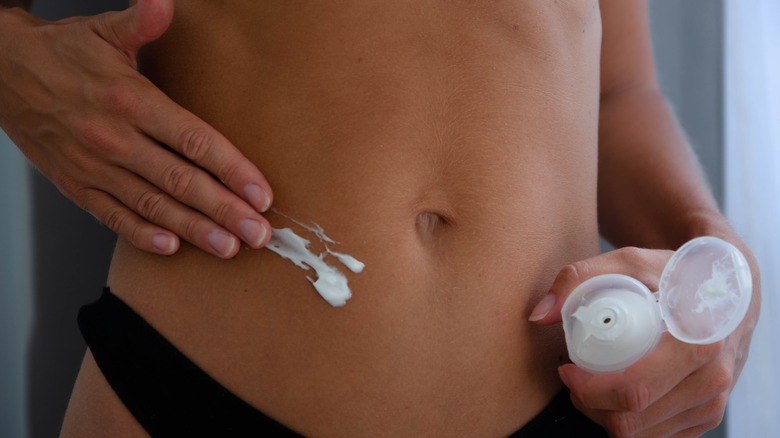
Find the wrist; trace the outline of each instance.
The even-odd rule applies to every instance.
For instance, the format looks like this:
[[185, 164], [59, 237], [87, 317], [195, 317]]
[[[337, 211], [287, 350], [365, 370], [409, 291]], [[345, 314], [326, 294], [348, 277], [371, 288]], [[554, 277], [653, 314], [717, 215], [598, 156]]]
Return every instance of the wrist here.
[[685, 241], [702, 236], [711, 236], [719, 238], [732, 244], [742, 251], [752, 268], [757, 269], [757, 264], [754, 257], [741, 238], [728, 221], [718, 210], [703, 210], [689, 213], [683, 222], [685, 227]]
[[682, 234], [684, 238], [684, 242], [700, 236], [711, 236], [720, 238], [733, 243], [734, 240], [739, 240], [738, 236], [726, 218], [718, 211], [714, 209], [703, 209], [688, 213], [680, 223], [683, 227]]
[[689, 231], [691, 234], [690, 238], [706, 235], [717, 237], [730, 243], [739, 249], [744, 255], [750, 266], [753, 286], [753, 292], [752, 299], [748, 313], [740, 327], [740, 330], [751, 332], [755, 326], [761, 306], [761, 279], [759, 263], [751, 251], [736, 231], [722, 214], [717, 211], [707, 211], [705, 212], [698, 212], [689, 216]]

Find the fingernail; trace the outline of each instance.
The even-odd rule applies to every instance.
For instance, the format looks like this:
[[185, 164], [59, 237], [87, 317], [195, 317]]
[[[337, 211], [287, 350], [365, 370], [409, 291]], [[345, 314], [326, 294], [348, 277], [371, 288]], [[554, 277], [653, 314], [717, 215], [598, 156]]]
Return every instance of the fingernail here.
[[224, 257], [229, 256], [233, 251], [236, 245], [236, 238], [227, 232], [218, 229], [211, 232], [208, 237], [208, 242], [212, 249], [218, 254]]
[[244, 219], [239, 224], [238, 228], [243, 240], [252, 247], [258, 248], [266, 236], [266, 228], [261, 225], [258, 221], [250, 219]]
[[168, 235], [163, 233], [158, 233], [153, 236], [152, 242], [155, 249], [160, 253], [165, 255], [172, 254], [175, 250], [176, 243], [175, 239]]
[[266, 191], [262, 189], [259, 185], [255, 184], [248, 184], [244, 189], [245, 196], [255, 209], [261, 213], [267, 211], [270, 206], [270, 197]]
[[541, 320], [546, 317], [555, 304], [556, 299], [554, 295], [548, 294], [539, 302], [532, 312], [528, 320], [532, 322]]

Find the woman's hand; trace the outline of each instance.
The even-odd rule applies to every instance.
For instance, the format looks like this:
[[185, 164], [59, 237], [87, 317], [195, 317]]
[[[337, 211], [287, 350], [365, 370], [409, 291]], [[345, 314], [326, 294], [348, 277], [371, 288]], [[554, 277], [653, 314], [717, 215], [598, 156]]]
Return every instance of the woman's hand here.
[[[591, 374], [570, 363], [560, 367], [559, 374], [564, 384], [570, 388], [573, 403], [583, 413], [606, 429], [610, 435], [617, 437], [639, 437], [698, 436], [715, 427], [722, 421], [728, 397], [742, 369], [746, 359], [753, 328], [758, 318], [759, 285], [757, 269], [752, 262], [754, 278], [754, 298], [749, 311], [739, 328], [723, 341], [708, 345], [693, 345], [681, 343], [666, 332], [654, 350], [624, 371], [606, 374]], [[531, 320], [543, 326], [561, 322], [561, 307], [572, 290], [582, 282], [597, 275], [619, 273], [634, 277], [653, 290], [657, 290], [660, 275], [672, 252], [667, 251], [624, 248], [566, 266], [560, 272], [549, 293], [532, 312]]]
[[90, 17], [78, 17], [50, 23], [38, 20], [20, 9], [0, 9], [0, 125], [34, 165], [57, 186], [62, 193], [143, 251], [173, 255], [179, 247], [179, 237], [221, 258], [232, 258], [240, 248], [239, 238], [255, 249], [264, 246], [270, 237], [270, 225], [259, 213], [268, 210], [273, 194], [263, 175], [229, 141], [203, 121], [174, 103], [136, 70], [136, 54], [142, 46], [160, 37], [170, 25], [173, 13], [173, 0], [141, 0], [127, 10]]

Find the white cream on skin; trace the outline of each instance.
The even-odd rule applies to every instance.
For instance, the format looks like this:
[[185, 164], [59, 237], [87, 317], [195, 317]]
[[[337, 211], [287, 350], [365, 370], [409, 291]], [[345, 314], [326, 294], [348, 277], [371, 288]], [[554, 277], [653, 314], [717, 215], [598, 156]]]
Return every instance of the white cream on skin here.
[[348, 268], [354, 273], [360, 273], [365, 268], [365, 264], [356, 259], [350, 255], [334, 252], [327, 248], [327, 252], [335, 257], [344, 265]]
[[327, 245], [328, 243], [337, 244], [334, 240], [330, 239], [319, 225], [309, 226], [276, 211], [281, 215], [287, 218], [316, 235], [319, 240], [325, 245], [325, 251], [319, 254], [315, 254], [309, 249], [310, 241], [298, 235], [289, 228], [273, 228], [271, 238], [266, 247], [283, 258], [289, 260], [299, 267], [305, 270], [313, 269], [316, 273], [316, 280], [310, 276], [307, 277], [319, 294], [330, 304], [335, 307], [343, 306], [351, 297], [351, 292], [345, 275], [333, 266], [325, 262], [325, 255], [331, 255], [354, 273], [361, 273], [365, 265], [350, 255], [332, 251]]

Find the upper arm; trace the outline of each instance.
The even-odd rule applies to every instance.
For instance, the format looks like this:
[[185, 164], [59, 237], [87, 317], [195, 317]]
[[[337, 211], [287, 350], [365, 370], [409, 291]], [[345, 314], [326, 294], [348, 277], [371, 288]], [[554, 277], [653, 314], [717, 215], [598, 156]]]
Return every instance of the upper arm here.
[[614, 91], [635, 88], [645, 88], [658, 89], [658, 83], [656, 74], [649, 28], [647, 5], [646, 0], [600, 0], [600, 6], [602, 18], [601, 89], [602, 96]]

